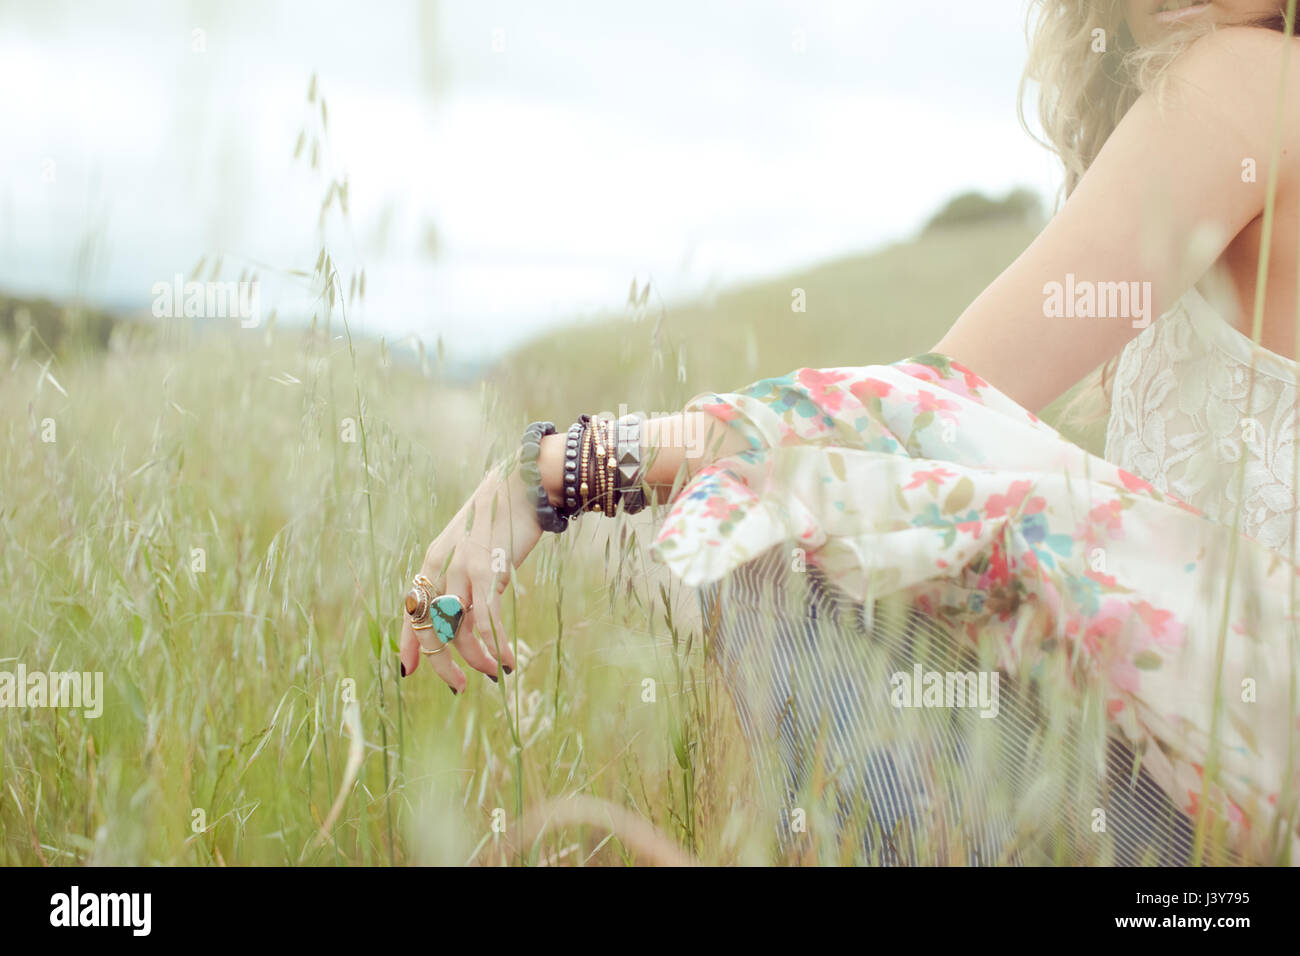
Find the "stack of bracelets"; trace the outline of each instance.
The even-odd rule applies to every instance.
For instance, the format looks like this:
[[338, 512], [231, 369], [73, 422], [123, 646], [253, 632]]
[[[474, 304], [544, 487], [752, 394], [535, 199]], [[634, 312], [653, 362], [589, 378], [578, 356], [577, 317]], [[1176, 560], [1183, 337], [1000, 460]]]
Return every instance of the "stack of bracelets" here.
[[538, 462], [541, 438], [557, 432], [552, 422], [532, 422], [523, 433], [520, 471], [535, 499], [538, 520], [542, 530], [558, 533], [566, 530], [569, 519], [584, 511], [594, 511], [613, 517], [620, 503], [624, 512], [633, 514], [643, 509], [646, 502], [642, 481], [641, 444], [641, 416], [626, 416], [613, 422], [584, 414], [568, 428], [564, 454], [563, 501], [559, 507], [552, 505], [542, 484]]

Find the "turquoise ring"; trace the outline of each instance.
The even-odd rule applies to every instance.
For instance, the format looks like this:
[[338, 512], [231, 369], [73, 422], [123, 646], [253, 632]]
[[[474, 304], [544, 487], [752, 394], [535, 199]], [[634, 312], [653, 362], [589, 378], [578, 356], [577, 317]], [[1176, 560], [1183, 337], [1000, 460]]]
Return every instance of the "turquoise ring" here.
[[[434, 595], [432, 583], [423, 575], [417, 575], [405, 601], [406, 612], [412, 617], [412, 628], [418, 631], [432, 629], [443, 646], [453, 640], [466, 612], [472, 606], [453, 594]], [[444, 649], [440, 646], [437, 650], [425, 653], [436, 653]]]

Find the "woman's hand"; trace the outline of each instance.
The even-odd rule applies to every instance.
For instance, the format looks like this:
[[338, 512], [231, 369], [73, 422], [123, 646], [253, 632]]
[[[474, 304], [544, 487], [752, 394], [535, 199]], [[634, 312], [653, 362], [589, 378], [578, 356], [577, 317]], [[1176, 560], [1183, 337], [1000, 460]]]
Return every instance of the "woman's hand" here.
[[[516, 664], [502, 624], [500, 596], [508, 584], [510, 567], [517, 567], [534, 548], [542, 535], [533, 501], [517, 467], [508, 467], [505, 462], [493, 468], [455, 517], [428, 548], [420, 571], [433, 583], [434, 594], [454, 594], [469, 606], [451, 643], [465, 663], [496, 681], [501, 667], [508, 675]], [[443, 646], [433, 630], [414, 630], [410, 615], [404, 613], [400, 655], [403, 676], [410, 675], [420, 664], [421, 634], [424, 638], [424, 649], [429, 652]], [[466, 687], [467, 677], [447, 650], [428, 655], [431, 667], [457, 694]]]
[[[517, 455], [494, 468], [426, 552], [421, 571], [432, 583], [435, 594], [454, 594], [471, 607], [466, 611], [452, 643], [466, 664], [497, 680], [499, 664], [509, 674], [516, 665], [511, 648], [507, 645], [500, 612], [500, 595], [508, 584], [510, 567], [518, 567], [536, 545], [542, 534], [536, 515], [536, 504], [517, 466]], [[695, 411], [647, 418], [641, 433], [644, 469], [642, 478], [652, 501], [664, 500], [678, 480], [688, 478], [712, 461], [750, 447], [746, 437], [708, 413]], [[561, 504], [565, 459], [565, 433], [549, 434], [540, 440], [537, 464], [543, 486], [553, 507]], [[425, 650], [435, 651], [442, 646], [432, 629], [416, 631], [405, 613], [399, 654], [404, 676], [413, 672], [421, 661], [420, 635], [424, 635]], [[466, 677], [450, 653], [444, 650], [427, 656], [436, 673], [457, 693], [466, 686]]]

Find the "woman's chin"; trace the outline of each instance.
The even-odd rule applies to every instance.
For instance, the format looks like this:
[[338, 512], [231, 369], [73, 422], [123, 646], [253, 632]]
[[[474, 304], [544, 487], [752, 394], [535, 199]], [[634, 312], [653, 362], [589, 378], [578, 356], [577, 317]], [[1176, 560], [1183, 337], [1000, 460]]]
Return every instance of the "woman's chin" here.
[[1162, 25], [1168, 25], [1182, 23], [1205, 16], [1212, 8], [1213, 4], [1207, 1], [1178, 9], [1158, 12], [1153, 15], [1153, 20]]

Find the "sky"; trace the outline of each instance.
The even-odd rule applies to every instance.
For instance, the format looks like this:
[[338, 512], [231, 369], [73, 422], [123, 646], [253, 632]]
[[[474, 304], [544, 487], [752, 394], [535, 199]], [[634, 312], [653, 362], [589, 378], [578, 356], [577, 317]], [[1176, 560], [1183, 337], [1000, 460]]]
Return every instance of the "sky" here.
[[[149, 311], [157, 284], [219, 259], [221, 280], [257, 269], [262, 313], [275, 306], [280, 321], [308, 319], [314, 302], [295, 270], [311, 270], [323, 241], [346, 271], [366, 268], [367, 299], [350, 314], [354, 327], [397, 343], [441, 340], [455, 358], [485, 358], [549, 325], [620, 310], [634, 278], [671, 302], [908, 238], [951, 195], [970, 188], [998, 194], [1024, 184], [1051, 200], [1060, 180], [1055, 160], [1018, 125], [1015, 99], [1025, 55], [1025, 0], [871, 0], [824, 2], [664, 0], [655, 4], [462, 0], [109, 2], [96, 5], [0, 0], [0, 293], [80, 299], [121, 309]], [[306, 102], [312, 75], [328, 110], [320, 176], [292, 154], [301, 131], [320, 127], [319, 103]], [[318, 216], [329, 178], [347, 176], [350, 218]]]

